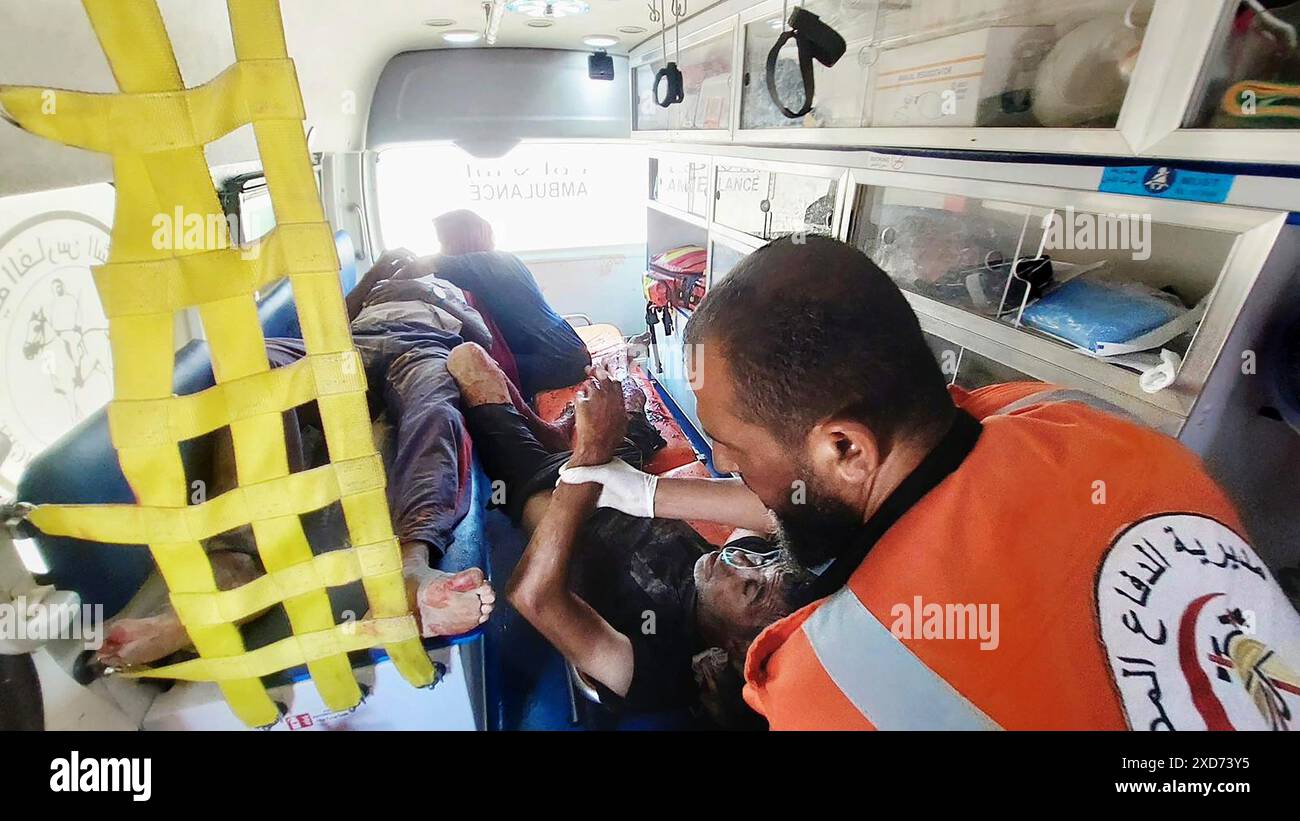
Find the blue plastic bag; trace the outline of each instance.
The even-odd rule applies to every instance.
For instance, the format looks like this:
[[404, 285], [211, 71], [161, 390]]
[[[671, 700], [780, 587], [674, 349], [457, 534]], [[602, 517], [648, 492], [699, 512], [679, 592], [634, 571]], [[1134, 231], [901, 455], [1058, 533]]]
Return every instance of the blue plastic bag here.
[[1021, 321], [1027, 326], [1065, 340], [1087, 350], [1096, 352], [1100, 343], [1126, 343], [1168, 323], [1188, 310], [1176, 302], [1142, 285], [1134, 283], [1114, 283], [1080, 278], [1071, 281], [1046, 295], [1025, 309]]

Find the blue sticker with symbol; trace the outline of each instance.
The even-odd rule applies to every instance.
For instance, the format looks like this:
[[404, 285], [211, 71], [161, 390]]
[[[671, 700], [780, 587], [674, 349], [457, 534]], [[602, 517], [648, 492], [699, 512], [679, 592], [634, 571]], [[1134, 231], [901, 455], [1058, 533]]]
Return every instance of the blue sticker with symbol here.
[[1168, 166], [1126, 166], [1106, 168], [1103, 173], [1099, 190], [1104, 192], [1173, 199], [1219, 203], [1226, 201], [1236, 175], [1189, 171]]

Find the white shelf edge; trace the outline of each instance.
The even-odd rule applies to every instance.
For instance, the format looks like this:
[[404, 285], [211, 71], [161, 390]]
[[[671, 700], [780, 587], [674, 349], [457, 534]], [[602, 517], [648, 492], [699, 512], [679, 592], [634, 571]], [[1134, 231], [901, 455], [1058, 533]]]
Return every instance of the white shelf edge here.
[[704, 217], [689, 213], [652, 199], [647, 199], [647, 207], [667, 216], [692, 225], [702, 230], [709, 231], [709, 221]]

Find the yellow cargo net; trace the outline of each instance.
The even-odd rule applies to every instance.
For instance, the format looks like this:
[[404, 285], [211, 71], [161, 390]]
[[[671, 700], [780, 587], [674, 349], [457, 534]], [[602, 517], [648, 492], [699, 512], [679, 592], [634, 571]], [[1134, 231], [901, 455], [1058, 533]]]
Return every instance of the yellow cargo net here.
[[[119, 544], [148, 544], [199, 658], [130, 675], [217, 682], [235, 713], [250, 726], [270, 725], [280, 715], [258, 677], [304, 664], [330, 709], [356, 707], [362, 696], [345, 654], [382, 645], [408, 683], [427, 687], [435, 677], [407, 603], [399, 549], [388, 512], [383, 467], [371, 437], [364, 372], [351, 338], [339, 281], [335, 244], [324, 217], [303, 130], [304, 111], [294, 66], [287, 54], [278, 0], [227, 0], [237, 63], [203, 87], [185, 88], [156, 0], [82, 0], [122, 92], [111, 95], [0, 86], [0, 103], [25, 130], [68, 144], [113, 155], [117, 197], [109, 260], [94, 273], [110, 328], [116, 392], [107, 409], [112, 440], [138, 505], [41, 505], [31, 521], [46, 533]], [[249, 122], [254, 130], [278, 227], [255, 250], [233, 247], [191, 251], [154, 247], [158, 214], [225, 222], [203, 153], [203, 145]], [[230, 426], [239, 487], [201, 504], [191, 505], [178, 442]], [[255, 303], [255, 290], [286, 274], [290, 278], [308, 356], [287, 367], [270, 370]], [[209, 341], [216, 386], [190, 396], [173, 396], [173, 313], [196, 306]], [[220, 591], [200, 540], [249, 524], [267, 574], [237, 589]], [[331, 464], [290, 475], [281, 414], [314, 399], [318, 404]], [[298, 515], [340, 502], [352, 547], [313, 556]], [[286, 610], [294, 635], [260, 649], [247, 652], [236, 622], [279, 602]], [[359, 580], [372, 610], [363, 621], [336, 624], [325, 589]]]

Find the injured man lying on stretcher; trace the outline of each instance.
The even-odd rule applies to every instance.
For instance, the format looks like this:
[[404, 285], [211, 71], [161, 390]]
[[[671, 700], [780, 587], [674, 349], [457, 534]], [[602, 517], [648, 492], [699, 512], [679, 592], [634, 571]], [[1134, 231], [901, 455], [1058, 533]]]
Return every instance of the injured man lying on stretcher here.
[[[347, 297], [353, 340], [365, 369], [372, 419], [384, 415], [393, 435], [384, 450], [390, 511], [403, 556], [403, 571], [412, 605], [424, 637], [464, 633], [486, 620], [492, 609], [495, 595], [479, 567], [448, 574], [435, 568], [469, 506], [470, 443], [459, 408], [459, 389], [447, 370], [447, 354], [464, 340], [491, 345], [491, 337], [483, 320], [454, 285], [432, 277], [400, 282], [388, 278], [401, 262], [400, 255], [385, 255]], [[103, 666], [120, 668], [155, 662], [191, 644], [171, 606], [164, 604], [144, 617], [120, 619], [111, 624], [97, 659]], [[263, 574], [250, 529], [244, 528], [206, 540], [206, 546], [219, 590], [236, 588]], [[283, 414], [291, 471], [313, 468], [327, 461], [315, 403]], [[228, 431], [219, 431], [209, 436], [207, 495], [210, 499], [235, 487], [237, 468]], [[337, 505], [301, 517], [314, 552], [349, 547], [347, 529]], [[271, 367], [286, 366], [306, 355], [302, 339], [274, 338], [265, 341]], [[537, 428], [544, 437], [551, 429]]]
[[635, 517], [608, 508], [595, 509], [600, 485], [555, 484], [562, 466], [603, 465], [617, 456], [638, 466], [665, 443], [644, 415], [645, 395], [632, 379], [621, 385], [598, 366], [578, 393], [572, 450], [555, 451], [539, 443], [509, 397], [507, 378], [483, 349], [468, 343], [452, 351], [447, 367], [460, 385], [466, 422], [485, 468], [494, 483], [503, 482], [505, 512], [532, 537], [509, 582], [508, 599], [595, 687], [607, 708], [637, 712], [701, 708], [714, 723], [729, 728], [761, 727], [761, 719], [744, 706], [740, 696], [742, 666], [748, 646], [763, 628], [802, 605], [808, 577], [756, 531], [739, 531], [718, 551], [684, 521]]

